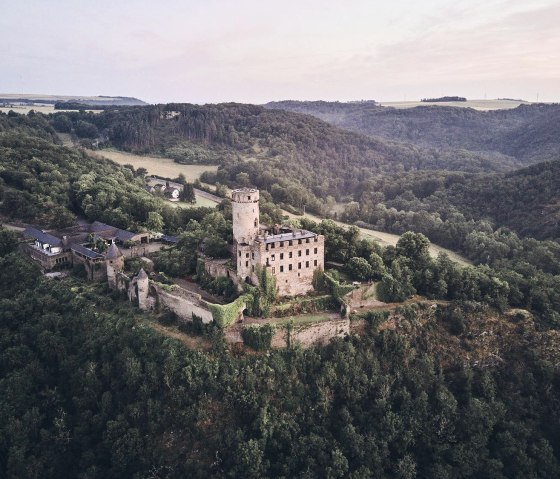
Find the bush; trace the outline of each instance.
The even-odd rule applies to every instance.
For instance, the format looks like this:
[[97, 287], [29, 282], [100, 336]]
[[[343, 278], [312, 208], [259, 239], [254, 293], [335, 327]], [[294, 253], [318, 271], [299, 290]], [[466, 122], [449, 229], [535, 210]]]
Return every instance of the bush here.
[[257, 351], [261, 351], [270, 349], [273, 336], [274, 336], [275, 328], [270, 325], [265, 325], [261, 326], [257, 325], [252, 325], [242, 329], [241, 334], [245, 345]]

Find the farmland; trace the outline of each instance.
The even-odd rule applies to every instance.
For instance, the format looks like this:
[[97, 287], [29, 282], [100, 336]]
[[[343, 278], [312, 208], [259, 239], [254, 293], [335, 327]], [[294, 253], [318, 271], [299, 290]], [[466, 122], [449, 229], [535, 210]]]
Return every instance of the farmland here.
[[514, 100], [480, 99], [482, 100], [469, 100], [462, 102], [432, 102], [410, 101], [380, 102], [380, 105], [400, 109], [412, 108], [420, 106], [448, 106], [466, 108], [470, 108], [481, 111], [485, 111], [516, 108], [520, 105], [525, 104], [530, 104], [530, 102]]
[[203, 172], [208, 171], [217, 172], [218, 165], [187, 165], [176, 163], [172, 159], [150, 156], [142, 156], [114, 150], [107, 150], [98, 151], [87, 151], [90, 155], [99, 157], [100, 156], [104, 157], [122, 165], [129, 164], [137, 168], [145, 168], [149, 174], [167, 178], [176, 178], [182, 173], [189, 182], [193, 182], [200, 177]]

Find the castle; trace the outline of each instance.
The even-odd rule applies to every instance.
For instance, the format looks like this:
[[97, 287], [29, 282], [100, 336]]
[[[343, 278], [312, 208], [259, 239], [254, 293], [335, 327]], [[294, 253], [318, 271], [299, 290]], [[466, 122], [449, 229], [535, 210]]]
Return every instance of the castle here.
[[259, 190], [249, 188], [240, 188], [232, 191], [233, 233], [233, 258], [236, 265], [236, 273], [238, 280], [258, 284], [257, 272], [259, 268], [263, 268], [276, 278], [277, 287], [279, 296], [290, 296], [306, 294], [313, 289], [312, 282], [314, 271], [318, 269], [324, 270], [324, 236], [305, 230], [299, 230], [281, 226], [273, 226], [261, 225], [259, 219]]

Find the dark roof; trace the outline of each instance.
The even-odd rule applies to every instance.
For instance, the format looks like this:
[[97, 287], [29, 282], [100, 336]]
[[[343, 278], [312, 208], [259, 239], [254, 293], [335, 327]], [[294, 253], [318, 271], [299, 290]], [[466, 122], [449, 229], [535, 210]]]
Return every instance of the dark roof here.
[[269, 235], [265, 237], [258, 237], [257, 241], [263, 242], [266, 244], [282, 241], [296, 240], [309, 238], [316, 237], [318, 234], [305, 230], [298, 230], [292, 232], [279, 234], [275, 235]]
[[167, 242], [172, 243], [176, 243], [178, 242], [178, 238], [175, 236], [165, 235], [161, 237], [161, 240]]
[[84, 245], [76, 244], [72, 244], [71, 247], [72, 250], [83, 255], [88, 258], [92, 259], [96, 259], [103, 258], [103, 255], [83, 246]]
[[24, 236], [40, 241], [40, 242], [49, 244], [52, 246], [62, 246], [62, 240], [54, 236], [39, 229], [32, 227], [28, 227], [23, 232]]
[[117, 246], [113, 243], [109, 246], [106, 256], [105, 254], [106, 259], [114, 259], [123, 256], [121, 252]]
[[89, 230], [92, 232], [100, 232], [111, 231], [117, 228], [114, 227], [103, 223], [96, 221], [90, 225]]
[[138, 233], [135, 233], [102, 223], [98, 221], [96, 221], [90, 225], [90, 232], [96, 233], [105, 238], [116, 238], [123, 242], [130, 240]]
[[132, 239], [138, 233], [133, 233], [125, 230], [117, 229], [115, 231], [115, 237], [121, 241], [127, 241]]

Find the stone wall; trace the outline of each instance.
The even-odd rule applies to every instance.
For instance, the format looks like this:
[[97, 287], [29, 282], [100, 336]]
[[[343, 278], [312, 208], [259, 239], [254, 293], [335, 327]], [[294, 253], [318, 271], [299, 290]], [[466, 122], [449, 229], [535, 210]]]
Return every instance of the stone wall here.
[[157, 305], [161, 308], [166, 308], [174, 312], [181, 319], [191, 321], [193, 314], [202, 318], [203, 323], [209, 323], [213, 321], [212, 313], [209, 310], [206, 302], [198, 294], [190, 292], [180, 287], [176, 287], [168, 291], [158, 284], [150, 282], [150, 296], [154, 297]]
[[[326, 345], [333, 337], [343, 337], [350, 334], [350, 321], [347, 319], [335, 319], [331, 320], [326, 320], [308, 324], [300, 325], [293, 325], [288, 338], [288, 332], [285, 326], [278, 327], [276, 330], [272, 340], [272, 347], [278, 349], [287, 348], [289, 344], [292, 346], [299, 345], [305, 348]], [[243, 325], [239, 327], [234, 327], [224, 330], [226, 342], [233, 344], [238, 343], [243, 343], [241, 332]]]

